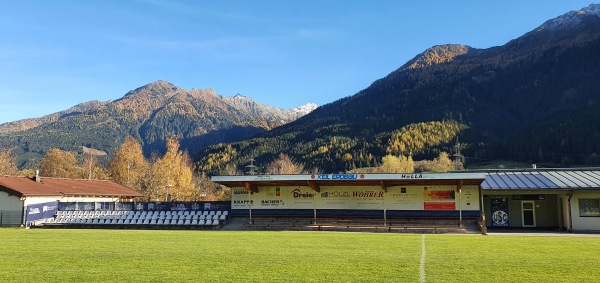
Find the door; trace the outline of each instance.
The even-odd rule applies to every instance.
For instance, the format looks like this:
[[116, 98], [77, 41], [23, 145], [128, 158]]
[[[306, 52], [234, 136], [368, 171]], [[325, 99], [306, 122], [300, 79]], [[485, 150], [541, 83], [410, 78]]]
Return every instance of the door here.
[[521, 203], [522, 215], [522, 227], [536, 227], [535, 216], [535, 201], [522, 201]]

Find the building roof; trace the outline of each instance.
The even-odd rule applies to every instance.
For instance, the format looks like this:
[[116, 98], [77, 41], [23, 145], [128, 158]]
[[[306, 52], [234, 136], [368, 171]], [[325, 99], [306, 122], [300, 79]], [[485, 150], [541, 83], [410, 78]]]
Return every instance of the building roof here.
[[600, 189], [600, 169], [596, 168], [585, 168], [583, 169], [536, 169], [518, 170], [486, 171], [487, 176], [481, 186], [485, 190], [573, 190]]
[[31, 178], [26, 177], [4, 176], [0, 176], [0, 190], [19, 197], [26, 196], [108, 196], [131, 197], [138, 197], [144, 196], [140, 193], [111, 181], [99, 180], [68, 179], [58, 178], [48, 178], [44, 177], [38, 182]]
[[445, 185], [452, 183], [467, 185], [480, 185], [485, 177], [485, 173], [463, 173], [420, 174], [422, 173], [406, 174], [324, 174], [302, 175], [255, 175], [233, 176], [215, 176], [211, 178], [212, 181], [229, 187], [244, 187], [248, 189], [253, 189], [257, 186], [310, 186], [317, 191], [319, 186], [379, 186], [386, 187], [404, 185]]

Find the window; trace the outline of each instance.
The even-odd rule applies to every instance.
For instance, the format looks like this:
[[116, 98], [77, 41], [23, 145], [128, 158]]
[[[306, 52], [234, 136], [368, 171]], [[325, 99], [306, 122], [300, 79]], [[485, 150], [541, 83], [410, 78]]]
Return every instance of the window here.
[[600, 217], [600, 199], [579, 199], [579, 209], [580, 217]]

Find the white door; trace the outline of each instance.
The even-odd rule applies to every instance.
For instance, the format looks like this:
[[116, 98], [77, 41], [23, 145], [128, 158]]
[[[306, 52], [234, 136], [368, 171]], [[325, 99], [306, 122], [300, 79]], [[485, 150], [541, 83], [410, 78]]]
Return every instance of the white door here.
[[536, 227], [535, 214], [535, 201], [523, 201], [521, 202], [522, 214], [522, 227]]

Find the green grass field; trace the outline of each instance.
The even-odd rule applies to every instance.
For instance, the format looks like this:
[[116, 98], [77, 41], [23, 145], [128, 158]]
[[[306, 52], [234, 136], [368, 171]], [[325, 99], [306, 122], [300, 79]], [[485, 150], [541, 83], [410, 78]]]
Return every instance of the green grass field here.
[[[14, 229], [0, 229], [0, 282], [266, 282], [420, 282], [423, 278], [425, 282], [598, 282], [600, 273], [600, 238], [584, 237], [449, 235], [425, 235], [370, 233], [323, 232], [171, 231], [137, 230], [104, 230]], [[426, 253], [422, 259], [423, 246]]]

